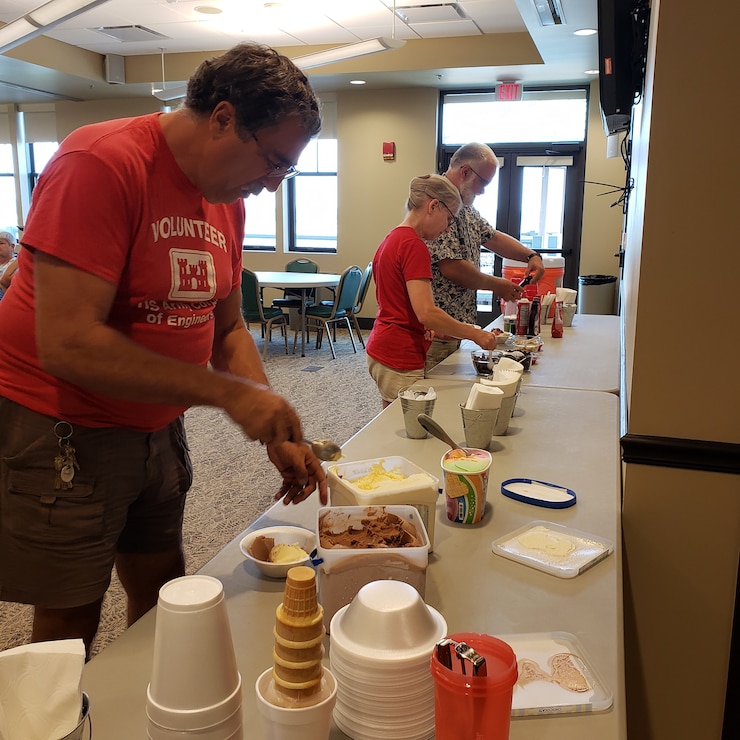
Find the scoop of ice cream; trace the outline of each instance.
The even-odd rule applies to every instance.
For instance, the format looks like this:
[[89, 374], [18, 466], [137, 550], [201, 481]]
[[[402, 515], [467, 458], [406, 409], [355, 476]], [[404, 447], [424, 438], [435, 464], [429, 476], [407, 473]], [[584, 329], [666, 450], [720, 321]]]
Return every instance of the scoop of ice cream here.
[[480, 472], [486, 469], [490, 462], [489, 456], [481, 451], [468, 451], [457, 449], [452, 449], [445, 457], [442, 463], [442, 467], [450, 472], [467, 473], [471, 473]]
[[307, 555], [306, 551], [296, 544], [277, 544], [270, 549], [269, 556], [269, 561], [275, 563], [285, 563], [299, 561], [305, 559]]
[[380, 491], [402, 487], [418, 487], [432, 484], [432, 477], [425, 473], [413, 473], [409, 475], [404, 475], [398, 467], [388, 470], [379, 462], [372, 465], [369, 472], [357, 478], [347, 479], [347, 483], [361, 490], [372, 491]]
[[256, 559], [265, 562], [284, 563], [300, 561], [306, 558], [308, 553], [296, 544], [275, 544], [275, 538], [259, 535], [253, 541], [249, 548], [249, 553]]

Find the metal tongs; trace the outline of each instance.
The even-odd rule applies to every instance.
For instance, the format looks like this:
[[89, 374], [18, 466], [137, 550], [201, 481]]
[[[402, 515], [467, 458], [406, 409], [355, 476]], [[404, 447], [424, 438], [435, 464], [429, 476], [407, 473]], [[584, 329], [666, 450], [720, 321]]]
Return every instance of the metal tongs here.
[[452, 652], [453, 648], [455, 654], [459, 660], [462, 674], [468, 675], [466, 668], [469, 663], [471, 676], [487, 676], [487, 668], [485, 658], [477, 652], [465, 642], [457, 642], [449, 638], [445, 638], [436, 643], [436, 655], [439, 662], [449, 670], [453, 670]]

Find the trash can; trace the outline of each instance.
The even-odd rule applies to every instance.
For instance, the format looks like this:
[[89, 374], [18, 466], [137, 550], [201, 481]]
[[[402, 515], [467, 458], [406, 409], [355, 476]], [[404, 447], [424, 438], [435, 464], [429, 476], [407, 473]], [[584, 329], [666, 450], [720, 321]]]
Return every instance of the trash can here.
[[609, 275], [584, 275], [578, 277], [578, 314], [598, 314], [607, 315], [615, 313], [615, 292], [617, 276]]

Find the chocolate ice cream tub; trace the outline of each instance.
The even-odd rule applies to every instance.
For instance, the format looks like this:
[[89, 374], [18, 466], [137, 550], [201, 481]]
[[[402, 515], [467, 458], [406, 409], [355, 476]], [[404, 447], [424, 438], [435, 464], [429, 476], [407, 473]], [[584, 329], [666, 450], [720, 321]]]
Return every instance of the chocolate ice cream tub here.
[[314, 561], [318, 575], [319, 600], [324, 610], [324, 624], [328, 634], [332, 616], [342, 607], [350, 603], [363, 585], [378, 580], [398, 580], [411, 584], [424, 599], [430, 542], [423, 521], [415, 507], [408, 505], [381, 505], [377, 506], [332, 506], [318, 509], [316, 525], [317, 549]]
[[399, 455], [338, 464], [330, 464], [326, 466], [331, 506], [413, 505], [418, 511], [428, 535], [430, 543], [430, 551], [434, 546], [434, 535], [439, 486], [439, 479], [405, 458]]

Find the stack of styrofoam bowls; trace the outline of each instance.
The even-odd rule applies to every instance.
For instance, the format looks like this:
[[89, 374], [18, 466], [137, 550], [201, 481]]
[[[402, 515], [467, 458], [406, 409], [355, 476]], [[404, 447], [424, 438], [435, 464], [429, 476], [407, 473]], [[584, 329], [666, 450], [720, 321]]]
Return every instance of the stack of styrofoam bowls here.
[[353, 740], [427, 740], [434, 736], [434, 688], [430, 670], [430, 658], [435, 644], [447, 634], [446, 622], [439, 612], [425, 604], [416, 589], [401, 581], [384, 580], [370, 582], [361, 588], [351, 603], [337, 611], [330, 624], [330, 665], [338, 686], [334, 717], [336, 725]]

